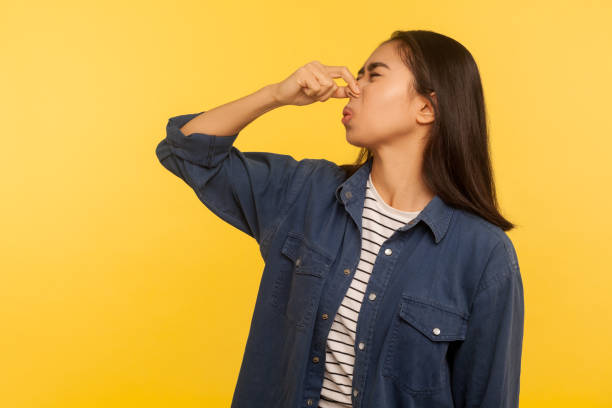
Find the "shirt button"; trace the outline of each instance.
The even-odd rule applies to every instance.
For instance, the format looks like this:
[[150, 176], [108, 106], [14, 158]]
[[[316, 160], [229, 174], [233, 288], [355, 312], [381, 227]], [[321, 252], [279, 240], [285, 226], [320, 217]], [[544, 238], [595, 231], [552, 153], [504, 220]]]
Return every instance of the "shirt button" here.
[[360, 342], [358, 346], [360, 350], [363, 350], [365, 348], [365, 344], [362, 342]]
[[328, 320], [328, 315], [327, 313], [323, 313], [322, 315], [322, 319], [326, 320], [327, 318]]
[[314, 363], [318, 363], [319, 361], [319, 357], [315, 356], [315, 358], [314, 356], [312, 360]]
[[353, 392], [353, 395], [356, 396], [358, 395], [358, 391], [356, 388]]
[[301, 261], [301, 259], [299, 258], [295, 261], [295, 265], [298, 266], [300, 265]]
[[352, 193], [349, 191], [348, 190], [345, 194], [345, 195], [347, 198], [351, 198], [352, 197]]
[[390, 255], [392, 254], [392, 250], [390, 248], [386, 248], [388, 249], [385, 249], [385, 253], [386, 255]]
[[350, 273], [350, 269], [344, 269], [344, 273], [345, 275], [349, 275]]
[[369, 300], [373, 300], [372, 301], [376, 299], [376, 294], [374, 293], [370, 293], [369, 296]]
[[313, 404], [313, 400], [312, 399], [308, 399], [307, 401], [307, 405], [310, 406], [314, 405]]
[[432, 330], [434, 335], [436, 335], [436, 336], [440, 334], [440, 330], [439, 328], [435, 328]]

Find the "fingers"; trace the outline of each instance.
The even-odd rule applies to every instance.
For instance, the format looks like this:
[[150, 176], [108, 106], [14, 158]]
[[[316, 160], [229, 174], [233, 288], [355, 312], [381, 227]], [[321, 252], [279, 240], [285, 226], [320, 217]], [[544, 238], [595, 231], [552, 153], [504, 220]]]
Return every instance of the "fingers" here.
[[332, 86], [321, 96], [319, 100], [320, 102], [324, 102], [328, 100], [334, 94], [335, 94], [338, 88], [338, 85], [334, 82]]
[[357, 98], [360, 96], [357, 94], [353, 93], [351, 89], [347, 86], [342, 86], [344, 87], [339, 87], [332, 95], [333, 98], [348, 98], [350, 97]]
[[340, 78], [344, 79], [351, 89], [353, 93], [358, 95], [360, 92], [360, 90], [355, 77], [354, 77], [346, 66], [323, 66], [329, 75], [333, 78]]
[[[324, 101], [331, 97], [338, 98], [359, 97], [360, 91], [356, 80], [352, 75], [346, 66], [327, 66], [322, 64], [318, 61], [313, 61], [305, 66], [312, 75], [321, 86], [319, 90], [310, 93], [309, 95], [320, 97], [319, 101]], [[350, 85], [345, 87], [339, 87], [332, 78], [343, 78]]]
[[332, 94], [332, 98], [359, 98], [359, 94], [354, 93], [348, 86], [341, 86]]
[[338, 86], [329, 75], [327, 75], [324, 69], [320, 69], [317, 65], [311, 66], [313, 74], [321, 86], [321, 88], [317, 95], [319, 97], [319, 101], [323, 102], [327, 100], [334, 93]]
[[[322, 64], [318, 61], [313, 61], [302, 67], [302, 73], [298, 82], [306, 95], [316, 98], [321, 101], [325, 101], [331, 97], [338, 98], [359, 97], [360, 91], [356, 79], [350, 72], [346, 66], [327, 66]], [[348, 86], [339, 87], [332, 78], [342, 78], [347, 82]]]
[[318, 81], [312, 71], [308, 66], [303, 66], [302, 74], [298, 80], [299, 85], [304, 88], [303, 91], [306, 95], [311, 96], [316, 96], [321, 91], [321, 87]]

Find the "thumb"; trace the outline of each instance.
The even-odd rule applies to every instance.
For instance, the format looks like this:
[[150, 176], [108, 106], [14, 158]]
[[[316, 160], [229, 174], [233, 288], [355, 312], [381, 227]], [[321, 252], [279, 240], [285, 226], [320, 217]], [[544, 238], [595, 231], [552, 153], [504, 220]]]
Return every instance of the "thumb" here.
[[337, 88], [335, 92], [331, 95], [331, 97], [336, 98], [340, 98], [357, 97], [357, 95], [347, 86], [342, 86]]

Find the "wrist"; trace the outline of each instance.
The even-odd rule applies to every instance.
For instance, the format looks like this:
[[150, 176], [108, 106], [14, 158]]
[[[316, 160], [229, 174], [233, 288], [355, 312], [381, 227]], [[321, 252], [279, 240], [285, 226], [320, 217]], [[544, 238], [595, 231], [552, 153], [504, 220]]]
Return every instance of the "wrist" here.
[[274, 108], [279, 107], [285, 105], [278, 99], [277, 90], [277, 83], [272, 83], [274, 84], [270, 84], [265, 87], [265, 91], [267, 92], [270, 103]]

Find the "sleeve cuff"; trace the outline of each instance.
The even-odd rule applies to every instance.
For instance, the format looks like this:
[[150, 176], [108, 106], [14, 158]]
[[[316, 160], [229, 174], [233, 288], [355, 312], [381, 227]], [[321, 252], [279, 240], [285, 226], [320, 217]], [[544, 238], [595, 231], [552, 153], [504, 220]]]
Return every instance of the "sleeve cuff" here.
[[183, 159], [208, 168], [217, 166], [228, 154], [233, 144], [239, 133], [229, 136], [219, 136], [201, 133], [193, 133], [187, 136], [180, 130], [181, 127], [195, 117], [204, 112], [202, 112], [180, 115], [172, 117], [168, 120], [166, 129], [167, 135], [166, 139], [171, 149], [173, 154]]

